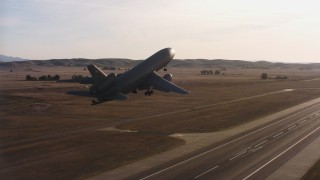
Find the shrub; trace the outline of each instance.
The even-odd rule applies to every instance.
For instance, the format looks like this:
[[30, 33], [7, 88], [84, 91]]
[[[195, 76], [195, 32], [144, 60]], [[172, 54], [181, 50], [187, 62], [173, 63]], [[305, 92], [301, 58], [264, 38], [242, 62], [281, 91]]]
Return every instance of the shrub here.
[[268, 78], [268, 74], [266, 73], [262, 73], [261, 75], [261, 79], [265, 79], [264, 80]]
[[30, 75], [26, 75], [26, 80], [30, 81], [32, 78]]

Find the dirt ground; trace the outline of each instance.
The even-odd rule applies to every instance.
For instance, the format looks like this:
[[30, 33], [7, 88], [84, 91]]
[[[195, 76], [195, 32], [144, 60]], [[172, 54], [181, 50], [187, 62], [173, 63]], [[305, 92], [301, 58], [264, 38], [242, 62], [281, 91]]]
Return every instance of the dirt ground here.
[[313, 166], [301, 179], [304, 180], [315, 180], [320, 178], [320, 160], [318, 160]]
[[[86, 76], [90, 75], [80, 67], [40, 67], [31, 69], [29, 68], [14, 68], [12, 73], [7, 69], [0, 69], [0, 177], [7, 179], [56, 179], [85, 178], [99, 173], [167, 150], [183, 144], [182, 140], [167, 136], [174, 133], [212, 132], [230, 128], [315, 98], [320, 97], [320, 70], [278, 69], [227, 69], [223, 75], [200, 75], [201, 69], [168, 69], [174, 78], [173, 82], [192, 92], [188, 95], [180, 95], [172, 93], [155, 92], [152, 97], [145, 97], [143, 91], [135, 95], [130, 93], [127, 101], [113, 101], [94, 106], [90, 105], [92, 97], [74, 96], [65, 93], [71, 91], [88, 91], [88, 86], [75, 83], [62, 83], [39, 81], [25, 81], [25, 75], [37, 76], [59, 74], [62, 79], [67, 79], [76, 74]], [[270, 79], [261, 81], [260, 76], [263, 71], [270, 76], [285, 75], [289, 78], [285, 80]], [[133, 131], [105, 131], [101, 129], [111, 126]]]

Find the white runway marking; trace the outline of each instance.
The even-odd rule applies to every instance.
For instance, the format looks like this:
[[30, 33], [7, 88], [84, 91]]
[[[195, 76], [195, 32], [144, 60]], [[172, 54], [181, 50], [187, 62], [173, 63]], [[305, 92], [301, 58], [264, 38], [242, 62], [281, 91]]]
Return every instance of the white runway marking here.
[[237, 154], [233, 157], [229, 159], [230, 161], [246, 153], [248, 151], [244, 151], [242, 152]]
[[246, 180], [258, 172], [266, 166], [275, 160], [288, 151], [301, 142], [308, 137], [314, 133], [318, 130], [320, 129], [320, 127], [317, 128], [305, 136], [297, 142], [296, 143], [292, 145], [284, 151], [279, 154], [275, 157], [269, 161], [253, 172], [244, 178], [243, 180]]
[[195, 179], [196, 179], [202, 176], [215, 169], [219, 167], [220, 166], [216, 166], [203, 173], [195, 177]]
[[290, 130], [298, 126], [296, 125], [294, 125], [288, 128], [288, 130]]
[[246, 152], [247, 152], [248, 149], [250, 149], [250, 148], [246, 148], [246, 149], [234, 155], [242, 154]]
[[272, 137], [275, 138], [283, 134], [285, 132], [281, 132], [277, 134]]
[[194, 159], [202, 156], [216, 150], [221, 148], [227, 145], [237, 141], [251, 135], [260, 131], [267, 128], [279, 123], [297, 115], [298, 114], [302, 113], [309, 110], [313, 108], [318, 105], [315, 105], [293, 114], [278, 121], [272, 123], [261, 128], [244, 135], [228, 142], [226, 143], [209, 150], [199, 154], [190, 158], [173, 165], [156, 172], [140, 179], [140, 180], [144, 180], [154, 176], [168, 170], [185, 163], [190, 161]]
[[304, 120], [299, 123], [302, 124], [307, 121], [305, 120]]
[[267, 140], [264, 141], [254, 146], [255, 147], [261, 146], [263, 144], [269, 141]]
[[264, 147], [262, 146], [259, 147], [255, 149], [251, 149], [250, 152], [255, 152]]

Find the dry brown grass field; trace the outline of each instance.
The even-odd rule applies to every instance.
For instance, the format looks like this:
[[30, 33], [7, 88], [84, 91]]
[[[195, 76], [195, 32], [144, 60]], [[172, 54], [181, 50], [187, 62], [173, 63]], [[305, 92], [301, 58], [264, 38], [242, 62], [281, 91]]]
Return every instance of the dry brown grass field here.
[[308, 170], [308, 172], [300, 179], [305, 180], [316, 180], [320, 178], [320, 160], [318, 160], [313, 166], [312, 168]]
[[[320, 97], [320, 70], [278, 69], [227, 69], [223, 75], [200, 75], [201, 69], [168, 69], [174, 76], [174, 82], [180, 86], [191, 91], [191, 94], [184, 96], [172, 93], [155, 92], [152, 97], [145, 97], [143, 91], [135, 95], [130, 93], [127, 101], [114, 101], [92, 106], [90, 97], [74, 96], [65, 93], [69, 91], [87, 91], [87, 86], [75, 83], [62, 83], [39, 81], [24, 81], [26, 74], [33, 76], [50, 75], [60, 74], [61, 79], [66, 79], [75, 74], [89, 76], [88, 72], [79, 67], [34, 67], [39, 73], [23, 67], [14, 69], [11, 73], [8, 68], [0, 70], [0, 166], [0, 177], [7, 179], [45, 179], [56, 179], [85, 178], [102, 172], [167, 150], [183, 144], [182, 140], [167, 136], [174, 133], [212, 132], [230, 128], [256, 119], [315, 98]], [[288, 75], [288, 80], [277, 80], [273, 79], [261, 80], [260, 76], [263, 71], [270, 75]], [[109, 126], [113, 126], [127, 130], [134, 130], [138, 132], [115, 132], [101, 130]], [[292, 89], [289, 91], [282, 91], [286, 89]]]

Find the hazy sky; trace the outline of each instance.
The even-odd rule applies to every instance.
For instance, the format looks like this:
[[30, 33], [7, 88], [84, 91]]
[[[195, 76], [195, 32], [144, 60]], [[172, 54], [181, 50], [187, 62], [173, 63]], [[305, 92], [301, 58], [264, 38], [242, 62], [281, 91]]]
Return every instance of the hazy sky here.
[[259, 60], [290, 62], [320, 62], [320, 0], [270, 0], [266, 1], [256, 0], [108, 0], [0, 0], [0, 54], [33, 59], [64, 58], [74, 58], [78, 57], [91, 58], [117, 57], [121, 58], [144, 59], [162, 48], [171, 47], [176, 50], [176, 58], [180, 59], [191, 58]]

